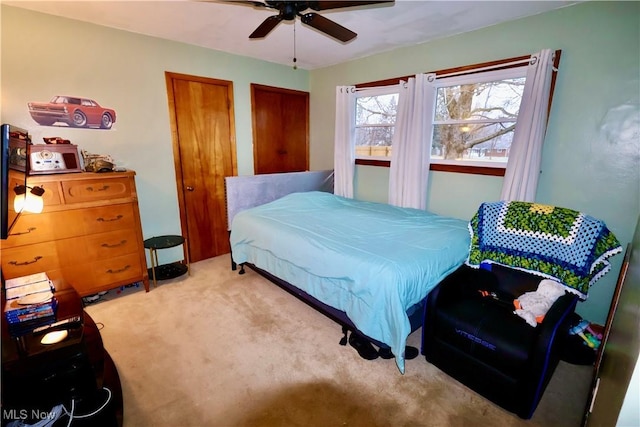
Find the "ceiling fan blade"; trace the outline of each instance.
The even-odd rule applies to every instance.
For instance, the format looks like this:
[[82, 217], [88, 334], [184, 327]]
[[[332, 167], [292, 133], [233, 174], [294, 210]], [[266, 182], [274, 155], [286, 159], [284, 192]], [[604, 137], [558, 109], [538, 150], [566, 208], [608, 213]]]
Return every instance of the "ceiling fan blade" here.
[[259, 25], [249, 37], [251, 39], [258, 38], [262, 38], [269, 34], [280, 22], [283, 18], [279, 15], [275, 15], [269, 17]]
[[394, 3], [394, 0], [388, 0], [384, 1], [309, 1], [309, 8], [317, 11], [341, 8], [353, 7], [370, 5], [375, 4]]
[[356, 37], [356, 33], [346, 28], [327, 18], [315, 13], [300, 14], [302, 22], [322, 32], [343, 42], [349, 41]]
[[260, 1], [244, 0], [224, 0], [224, 2], [229, 3], [234, 3], [247, 6], [259, 7], [268, 8], [273, 8], [273, 7]]

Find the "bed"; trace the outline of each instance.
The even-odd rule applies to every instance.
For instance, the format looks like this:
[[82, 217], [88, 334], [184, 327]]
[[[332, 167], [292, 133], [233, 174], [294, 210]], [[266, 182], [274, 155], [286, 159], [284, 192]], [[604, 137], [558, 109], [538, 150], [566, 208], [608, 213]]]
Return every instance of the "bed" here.
[[467, 221], [437, 215], [421, 210], [395, 207], [387, 204], [353, 200], [334, 195], [331, 191], [331, 171], [261, 175], [250, 177], [230, 177], [226, 179], [228, 221], [230, 228], [232, 265], [247, 265], [272, 281], [288, 290], [345, 327], [356, 330], [377, 344], [391, 349], [401, 374], [405, 369], [404, 352], [408, 335], [422, 325], [424, 301], [429, 291], [468, 259], [470, 240]]

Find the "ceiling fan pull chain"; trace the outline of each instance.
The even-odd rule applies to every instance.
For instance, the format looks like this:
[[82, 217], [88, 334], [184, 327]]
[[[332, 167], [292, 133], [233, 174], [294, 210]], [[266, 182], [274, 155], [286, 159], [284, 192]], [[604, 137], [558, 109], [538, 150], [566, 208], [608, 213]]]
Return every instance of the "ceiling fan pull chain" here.
[[294, 19], [293, 28], [294, 33], [293, 42], [293, 69], [296, 70], [297, 70], [297, 66], [296, 49], [296, 23]]

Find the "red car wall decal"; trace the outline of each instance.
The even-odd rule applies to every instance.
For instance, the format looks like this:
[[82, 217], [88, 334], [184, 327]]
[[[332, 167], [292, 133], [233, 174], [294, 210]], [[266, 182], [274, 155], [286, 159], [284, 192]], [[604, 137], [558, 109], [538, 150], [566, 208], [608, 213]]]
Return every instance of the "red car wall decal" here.
[[56, 95], [48, 102], [29, 102], [28, 105], [30, 116], [39, 124], [45, 126], [51, 126], [57, 123], [63, 123], [71, 127], [84, 128], [92, 128], [111, 129], [116, 120], [116, 113], [113, 109], [102, 107], [95, 101], [91, 99], [71, 96], [62, 96]]

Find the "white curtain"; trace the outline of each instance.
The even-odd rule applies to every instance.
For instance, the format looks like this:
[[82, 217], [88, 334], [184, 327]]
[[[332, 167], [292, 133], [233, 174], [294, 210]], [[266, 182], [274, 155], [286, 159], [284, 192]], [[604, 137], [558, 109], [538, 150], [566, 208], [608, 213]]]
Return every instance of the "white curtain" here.
[[336, 108], [335, 131], [334, 162], [334, 193], [343, 197], [353, 198], [353, 185], [355, 162], [355, 126], [354, 122], [355, 112], [355, 86], [338, 86], [336, 89]]
[[426, 210], [428, 176], [429, 170], [432, 134], [433, 108], [435, 101], [435, 74], [417, 74], [415, 78], [409, 78], [407, 83], [401, 84], [392, 147], [389, 184], [389, 204]]
[[518, 122], [515, 130], [503, 183], [501, 199], [509, 201], [523, 201], [530, 202], [534, 201], [540, 172], [541, 158], [547, 122], [551, 80], [553, 69], [553, 53], [549, 48], [532, 55], [528, 68], [523, 96], [518, 117]]

